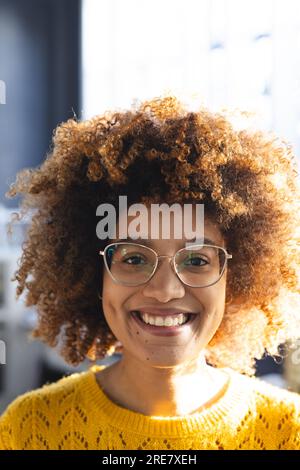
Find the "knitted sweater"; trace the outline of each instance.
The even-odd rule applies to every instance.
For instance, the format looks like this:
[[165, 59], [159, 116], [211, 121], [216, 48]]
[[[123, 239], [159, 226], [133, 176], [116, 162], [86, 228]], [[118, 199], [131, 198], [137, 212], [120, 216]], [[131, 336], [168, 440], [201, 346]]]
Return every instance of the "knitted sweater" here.
[[300, 396], [293, 392], [278, 388], [259, 379], [241, 374], [229, 368], [223, 368], [230, 375], [227, 387], [221, 396], [207, 407], [187, 415], [170, 417], [148, 416], [121, 407], [110, 399], [96, 381], [95, 372], [107, 365], [94, 365], [84, 372], [72, 374], [54, 383], [45, 385], [41, 388], [21, 395], [10, 404], [0, 419], [0, 449], [81, 449], [118, 450], [127, 449], [136, 450], [143, 449], [147, 450], [246, 449], [300, 449]]

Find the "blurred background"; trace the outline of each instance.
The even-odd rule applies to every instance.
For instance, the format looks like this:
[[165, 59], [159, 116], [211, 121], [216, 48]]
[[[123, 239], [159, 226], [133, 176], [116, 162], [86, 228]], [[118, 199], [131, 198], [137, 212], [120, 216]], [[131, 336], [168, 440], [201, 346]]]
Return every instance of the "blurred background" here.
[[[34, 168], [43, 161], [49, 148], [54, 128], [61, 122], [75, 115], [82, 120], [110, 109], [122, 109], [130, 107], [134, 102], [157, 96], [169, 91], [176, 94], [192, 107], [202, 104], [214, 110], [241, 108], [256, 113], [252, 124], [266, 130], [272, 130], [292, 145], [298, 157], [300, 152], [300, 0], [51, 0], [0, 0], [0, 412], [19, 394], [57, 379], [63, 375], [87, 368], [88, 362], [77, 368], [69, 367], [57, 354], [38, 341], [29, 341], [28, 335], [36, 320], [35, 309], [25, 308], [23, 299], [15, 300], [15, 283], [9, 281], [16, 269], [29, 218], [15, 225], [12, 238], [7, 237], [7, 224], [12, 213], [17, 210], [19, 199], [6, 199], [5, 194], [20, 168]], [[300, 362], [286, 344], [282, 346], [284, 361], [266, 357], [258, 362], [256, 375], [276, 385], [300, 392]], [[116, 355], [102, 363], [119, 359]]]

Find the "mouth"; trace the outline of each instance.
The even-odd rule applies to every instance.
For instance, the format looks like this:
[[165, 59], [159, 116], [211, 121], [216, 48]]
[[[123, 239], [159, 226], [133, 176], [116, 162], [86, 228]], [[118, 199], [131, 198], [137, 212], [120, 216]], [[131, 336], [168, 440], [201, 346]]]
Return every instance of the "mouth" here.
[[137, 310], [129, 312], [131, 316], [135, 322], [139, 327], [148, 332], [155, 335], [165, 335], [170, 336], [180, 334], [189, 329], [191, 325], [195, 320], [198, 314], [185, 312], [174, 315], [162, 316], [143, 313]]

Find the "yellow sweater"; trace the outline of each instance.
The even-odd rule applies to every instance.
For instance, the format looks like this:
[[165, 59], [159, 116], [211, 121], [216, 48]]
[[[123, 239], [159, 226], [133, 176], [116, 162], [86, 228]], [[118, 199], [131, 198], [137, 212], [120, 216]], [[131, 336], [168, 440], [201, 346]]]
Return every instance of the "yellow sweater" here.
[[171, 417], [147, 416], [124, 408], [116, 404], [105, 394], [96, 381], [95, 372], [107, 366], [103, 365], [95, 365], [85, 372], [73, 374], [58, 381], [20, 396], [10, 404], [0, 419], [0, 449], [85, 449], [116, 450], [129, 449], [133, 450], [146, 449], [160, 450], [233, 449], [300, 449], [300, 395], [274, 386], [256, 378], [243, 375], [224, 367], [230, 378], [227, 388], [220, 398], [205, 409], [188, 415]]

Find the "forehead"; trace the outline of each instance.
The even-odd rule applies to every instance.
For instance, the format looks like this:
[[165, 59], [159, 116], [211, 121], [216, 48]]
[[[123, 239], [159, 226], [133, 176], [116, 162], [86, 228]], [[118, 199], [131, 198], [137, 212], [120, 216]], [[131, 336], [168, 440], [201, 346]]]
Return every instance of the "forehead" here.
[[116, 228], [117, 240], [125, 237], [119, 237], [119, 230], [120, 226], [127, 228], [127, 239], [131, 239], [137, 242], [145, 242], [148, 246], [163, 241], [176, 243], [179, 245], [187, 241], [193, 241], [199, 238], [199, 233], [204, 243], [224, 246], [224, 240], [218, 225], [213, 219], [211, 215], [209, 217], [205, 212], [205, 204], [187, 204], [189, 205], [178, 204], [175, 206], [164, 204], [164, 210], [160, 211], [152, 207], [158, 204], [148, 205], [141, 205], [142, 212], [135, 212], [134, 215], [130, 215], [130, 211], [121, 213], [117, 222]]

